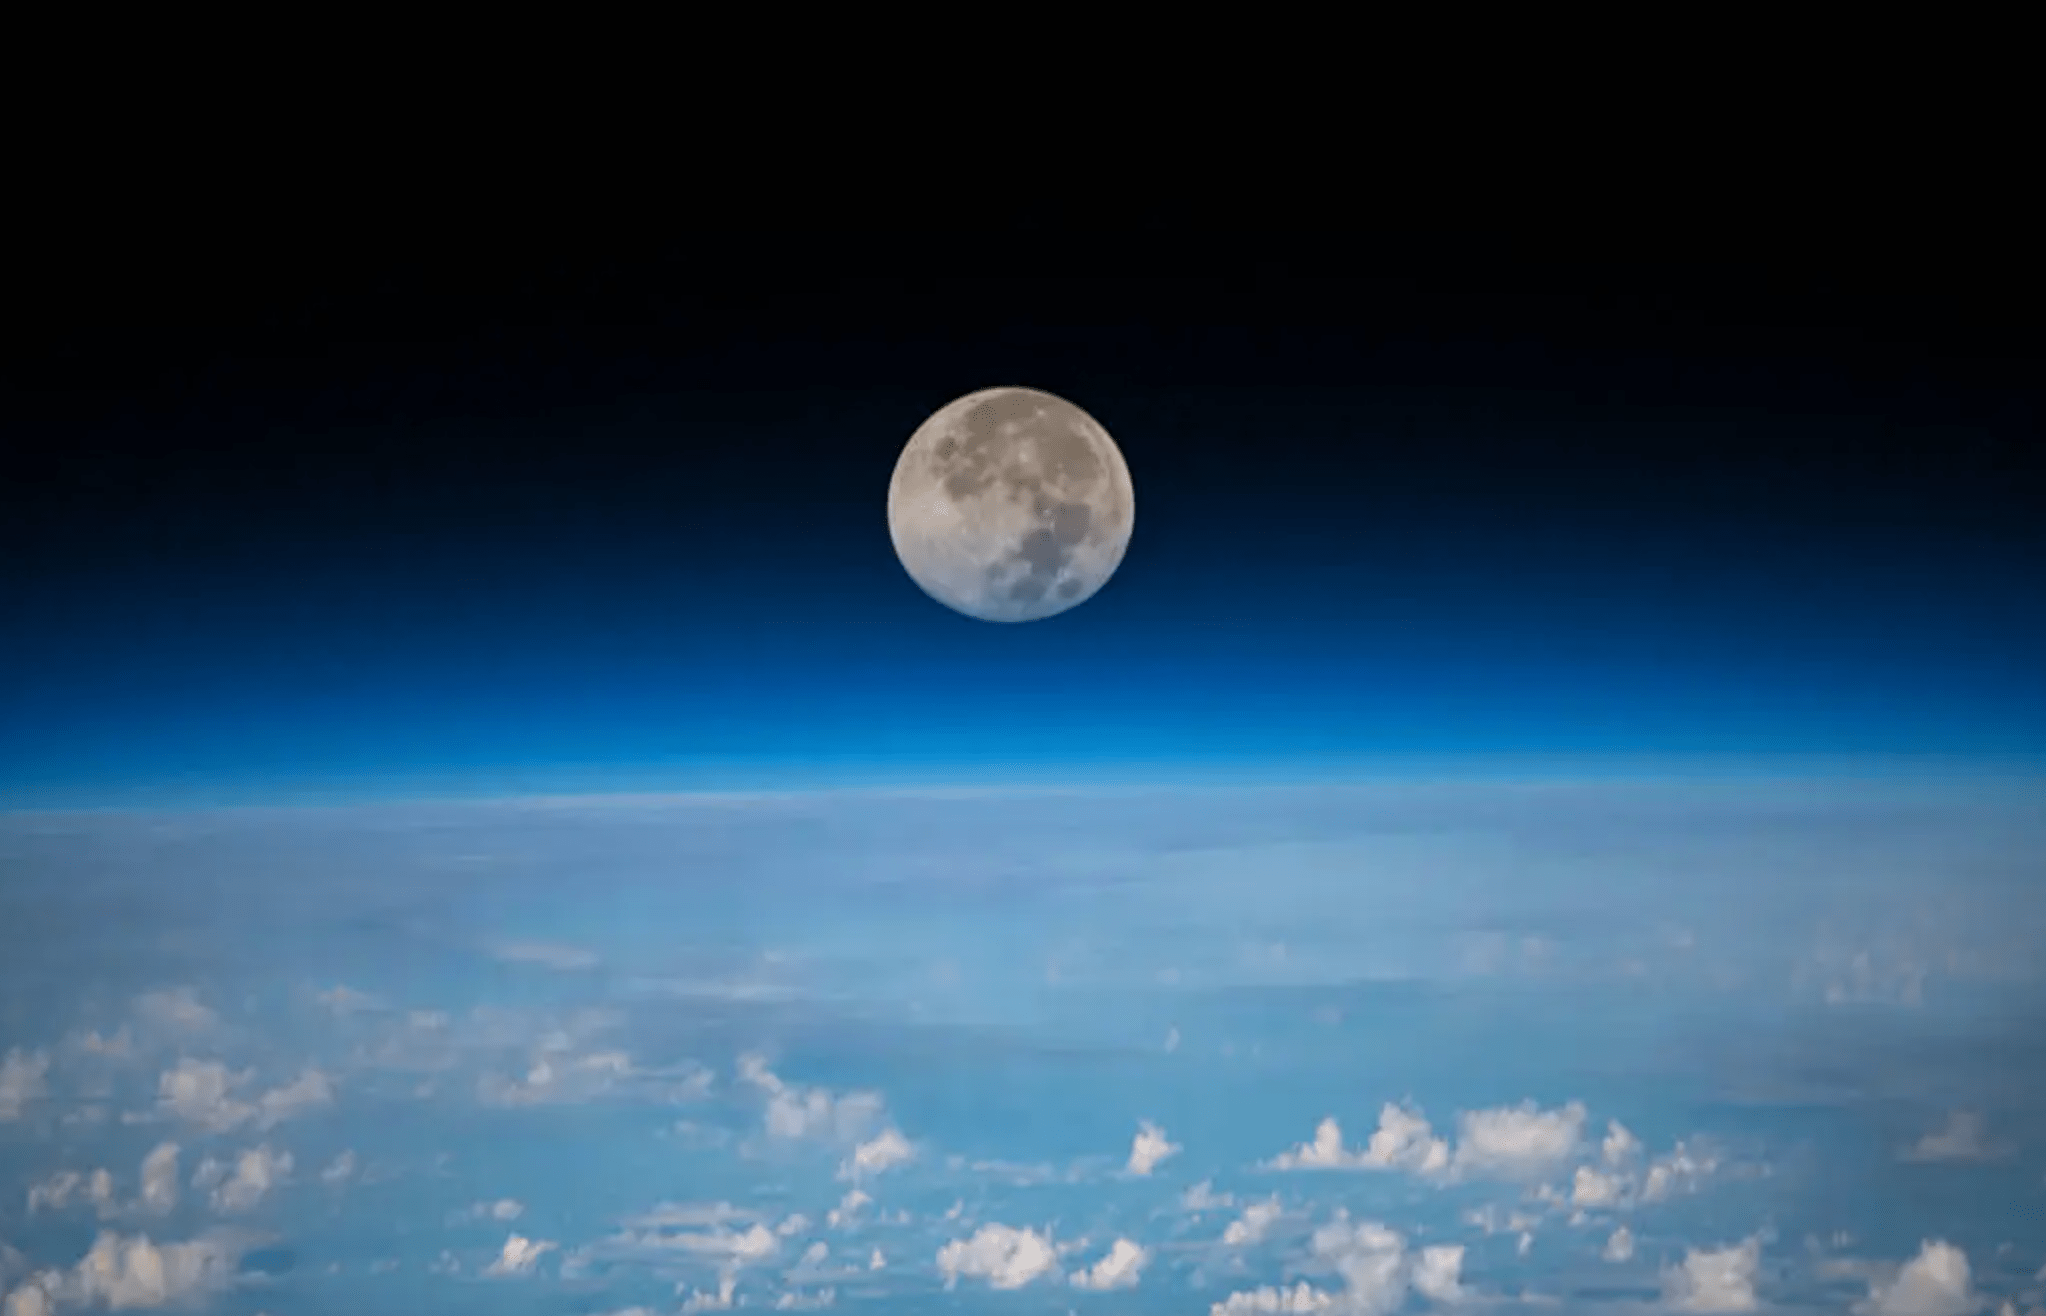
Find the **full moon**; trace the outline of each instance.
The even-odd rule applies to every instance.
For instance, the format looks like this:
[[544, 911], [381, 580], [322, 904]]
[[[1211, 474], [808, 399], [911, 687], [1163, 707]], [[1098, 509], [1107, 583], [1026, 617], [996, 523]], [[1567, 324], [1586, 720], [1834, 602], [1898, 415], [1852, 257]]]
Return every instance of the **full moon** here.
[[1022, 387], [999, 387], [963, 395], [932, 414], [910, 437], [896, 465], [889, 490], [888, 515], [893, 546], [909, 575], [930, 597], [967, 616], [994, 622], [1024, 622], [1054, 616], [1088, 600], [1110, 578], [1124, 556], [1134, 522], [1133, 490], [1122, 455], [1104, 428], [1081, 408], [1055, 395]]

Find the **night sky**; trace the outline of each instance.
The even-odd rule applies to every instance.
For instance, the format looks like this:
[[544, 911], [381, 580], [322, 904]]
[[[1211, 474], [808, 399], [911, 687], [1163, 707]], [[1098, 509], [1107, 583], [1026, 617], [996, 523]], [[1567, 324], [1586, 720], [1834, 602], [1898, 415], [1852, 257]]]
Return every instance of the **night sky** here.
[[[0, 418], [0, 802], [61, 803], [831, 782], [1331, 771], [1341, 762], [1525, 756], [2030, 758], [2046, 747], [2046, 499], [2036, 278], [1979, 246], [1849, 257], [1828, 244], [1564, 246], [1511, 235], [1199, 233], [1164, 227], [1089, 235], [1040, 227], [943, 234], [678, 234], [659, 244], [557, 234], [242, 243], [232, 234], [138, 247], [53, 246], [12, 279]], [[1136, 530], [1121, 570], [1092, 602], [1050, 621], [1007, 627], [963, 619], [925, 597], [893, 558], [883, 509], [894, 458], [922, 418], [956, 395], [998, 383], [1044, 388], [1086, 407], [1120, 443], [1136, 484]]]

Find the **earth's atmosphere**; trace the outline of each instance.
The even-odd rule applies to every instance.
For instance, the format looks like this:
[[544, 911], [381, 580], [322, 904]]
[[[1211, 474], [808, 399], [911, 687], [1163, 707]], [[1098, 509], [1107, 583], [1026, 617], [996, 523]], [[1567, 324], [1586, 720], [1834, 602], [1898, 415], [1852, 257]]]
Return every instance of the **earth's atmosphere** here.
[[0, 822], [0, 1159], [5, 1314], [193, 1302], [223, 1313], [649, 1313], [830, 1307], [881, 1312], [1356, 1313], [1513, 1305], [1578, 1312], [1783, 1310], [1930, 1316], [2046, 1307], [2046, 1034], [2040, 1031], [2046, 909], [2033, 897], [2046, 840], [2038, 782], [1762, 777], [983, 792], [862, 791], [145, 813], [13, 813]]

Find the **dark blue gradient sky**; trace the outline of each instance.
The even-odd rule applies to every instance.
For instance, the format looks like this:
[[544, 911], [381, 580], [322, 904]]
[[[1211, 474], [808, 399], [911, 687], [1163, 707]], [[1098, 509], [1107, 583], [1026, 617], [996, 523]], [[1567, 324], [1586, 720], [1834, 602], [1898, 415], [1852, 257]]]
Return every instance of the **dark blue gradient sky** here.
[[[1424, 755], [1922, 755], [2035, 758], [2046, 745], [2046, 490], [2041, 472], [2039, 335], [2023, 314], [2030, 282], [1818, 258], [1803, 250], [1578, 255], [1496, 237], [1201, 235], [1152, 233], [682, 238], [665, 247], [397, 242], [270, 259], [228, 248], [58, 260], [16, 312], [4, 383], [5, 467], [0, 479], [0, 801], [90, 804], [156, 794], [235, 798], [320, 790], [501, 790], [788, 780], [1149, 773]], [[963, 620], [926, 599], [893, 560], [882, 505], [896, 451], [925, 414], [961, 392], [1000, 382], [1046, 388], [1086, 406], [1122, 444], [1137, 488], [1137, 528], [1122, 570], [1093, 602], [1059, 619], [1013, 628]]]

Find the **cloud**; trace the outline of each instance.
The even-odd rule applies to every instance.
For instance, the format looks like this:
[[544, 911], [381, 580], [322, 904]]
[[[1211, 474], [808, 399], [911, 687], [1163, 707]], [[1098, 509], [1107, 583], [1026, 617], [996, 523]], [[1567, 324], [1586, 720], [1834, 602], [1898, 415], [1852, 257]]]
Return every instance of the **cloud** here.
[[991, 1288], [1005, 1290], [1020, 1288], [1045, 1275], [1057, 1273], [1058, 1253], [1047, 1238], [1027, 1228], [1018, 1229], [993, 1222], [981, 1227], [970, 1239], [950, 1241], [939, 1250], [936, 1261], [949, 1289], [963, 1277], [985, 1279]]
[[1151, 1257], [1147, 1249], [1126, 1238], [1117, 1238], [1109, 1253], [1092, 1268], [1074, 1271], [1068, 1281], [1077, 1288], [1100, 1291], [1132, 1288], [1137, 1285], [1142, 1271]]
[[103, 1168], [88, 1174], [63, 1170], [39, 1184], [31, 1185], [26, 1205], [30, 1214], [36, 1214], [44, 1210], [64, 1210], [74, 1203], [93, 1205], [103, 1213], [110, 1211], [114, 1203], [114, 1189], [111, 1173]]
[[1233, 1195], [1228, 1193], [1216, 1194], [1213, 1189], [1211, 1180], [1203, 1180], [1180, 1194], [1179, 1205], [1183, 1210], [1194, 1212], [1231, 1207], [1234, 1203]]
[[293, 1167], [293, 1157], [287, 1152], [275, 1152], [265, 1145], [242, 1152], [232, 1166], [210, 1157], [203, 1162], [193, 1176], [192, 1187], [200, 1189], [212, 1188], [211, 1200], [216, 1210], [229, 1213], [248, 1211], [260, 1203], [273, 1188], [288, 1178]]
[[146, 992], [138, 997], [135, 1004], [136, 1012], [143, 1022], [168, 1030], [194, 1032], [208, 1030], [218, 1025], [219, 1017], [216, 1012], [199, 1001], [194, 988], [180, 987]]
[[1275, 1195], [1261, 1202], [1254, 1202], [1247, 1205], [1241, 1217], [1228, 1225], [1224, 1232], [1222, 1241], [1226, 1246], [1237, 1247], [1252, 1246], [1262, 1241], [1283, 1213], [1278, 1197]]
[[555, 1104], [573, 1104], [591, 1100], [611, 1090], [636, 1073], [627, 1052], [607, 1051], [575, 1056], [556, 1050], [543, 1050], [534, 1060], [523, 1079], [513, 1079], [497, 1074], [484, 1074], [477, 1082], [477, 1096], [486, 1105], [510, 1107]]
[[1211, 1305], [1210, 1316], [1292, 1316], [1296, 1314], [1334, 1312], [1338, 1300], [1334, 1295], [1314, 1288], [1302, 1281], [1292, 1289], [1265, 1287], [1254, 1290], [1232, 1293], [1224, 1300]]
[[320, 1178], [323, 1183], [334, 1185], [344, 1183], [354, 1175], [358, 1167], [358, 1159], [354, 1150], [343, 1150], [320, 1172]]
[[381, 1002], [378, 998], [351, 988], [343, 984], [337, 984], [331, 988], [316, 995], [315, 999], [337, 1016], [344, 1016], [355, 1013], [380, 1008]]
[[914, 1159], [914, 1149], [897, 1129], [889, 1126], [871, 1140], [858, 1144], [849, 1160], [841, 1167], [841, 1177], [856, 1180], [868, 1175], [879, 1173]]
[[454, 1224], [484, 1220], [500, 1222], [507, 1222], [518, 1219], [524, 1212], [523, 1204], [514, 1199], [506, 1198], [493, 1201], [479, 1201], [449, 1216], [449, 1223]]
[[245, 1242], [233, 1234], [216, 1234], [185, 1242], [158, 1245], [145, 1235], [126, 1237], [110, 1231], [100, 1232], [86, 1256], [71, 1271], [47, 1270], [17, 1288], [7, 1299], [7, 1316], [42, 1316], [62, 1306], [101, 1307], [115, 1310], [160, 1307], [187, 1302], [230, 1285]]
[[872, 1203], [873, 1199], [857, 1187], [846, 1193], [838, 1205], [827, 1213], [826, 1221], [827, 1227], [835, 1229], [849, 1228], [855, 1223], [862, 1208]]
[[165, 1213], [175, 1208], [179, 1197], [179, 1145], [172, 1142], [164, 1142], [155, 1147], [142, 1161], [140, 1170], [141, 1186], [140, 1205], [147, 1211]]
[[1669, 1154], [1657, 1158], [1649, 1167], [1640, 1192], [1641, 1199], [1650, 1202], [1662, 1201], [1679, 1190], [1695, 1188], [1697, 1181], [1715, 1171], [1719, 1163], [1710, 1156], [1694, 1154], [1680, 1141]]
[[1517, 1106], [1463, 1113], [1459, 1118], [1459, 1136], [1452, 1167], [1463, 1175], [1488, 1175], [1514, 1179], [1536, 1177], [1575, 1155], [1581, 1143], [1586, 1116], [1584, 1105], [1574, 1102], [1552, 1111], [1543, 1111], [1530, 1101]]
[[1413, 1263], [1411, 1282], [1415, 1290], [1433, 1301], [1447, 1303], [1459, 1300], [1463, 1295], [1460, 1280], [1461, 1267], [1466, 1249], [1460, 1245], [1433, 1245], [1422, 1249]]
[[555, 1243], [531, 1240], [514, 1232], [506, 1240], [497, 1259], [485, 1268], [484, 1274], [492, 1276], [517, 1276], [531, 1273], [542, 1255], [557, 1248]]
[[0, 1122], [18, 1120], [29, 1104], [46, 1096], [48, 1091], [46, 1077], [51, 1061], [45, 1051], [26, 1052], [17, 1047], [10, 1048], [0, 1060]]
[[572, 946], [549, 943], [521, 942], [499, 944], [491, 948], [491, 954], [499, 960], [510, 963], [533, 964], [561, 971], [575, 971], [593, 968], [599, 964], [599, 957], [588, 950]]
[[1609, 1262], [1622, 1263], [1631, 1259], [1635, 1249], [1635, 1242], [1631, 1231], [1623, 1225], [1614, 1230], [1603, 1248], [1602, 1257]]
[[1616, 1167], [1623, 1165], [1639, 1154], [1643, 1145], [1627, 1128], [1616, 1120], [1610, 1120], [1608, 1126], [1608, 1132], [1601, 1145], [1602, 1156], [1607, 1166]]
[[1754, 1283], [1759, 1264], [1760, 1239], [1751, 1238], [1737, 1245], [1717, 1250], [1688, 1249], [1681, 1265], [1664, 1269], [1662, 1278], [1665, 1300], [1675, 1310], [1706, 1313], [1752, 1312], [1757, 1307]]
[[[1461, 1247], [1433, 1247], [1416, 1254], [1409, 1253], [1402, 1235], [1374, 1221], [1351, 1223], [1346, 1212], [1339, 1210], [1331, 1221], [1314, 1231], [1310, 1246], [1315, 1262], [1332, 1267], [1345, 1281], [1339, 1302], [1331, 1306], [1309, 1306], [1298, 1310], [1339, 1310], [1351, 1316], [1387, 1316], [1403, 1306], [1410, 1289], [1442, 1302], [1460, 1296]], [[1273, 1292], [1283, 1301], [1286, 1295], [1280, 1290]], [[1258, 1311], [1260, 1307], [1252, 1306], [1240, 1310]], [[1282, 1306], [1273, 1309], [1283, 1311], [1294, 1309]]]
[[1609, 1207], [1618, 1204], [1624, 1194], [1625, 1182], [1620, 1176], [1604, 1174], [1588, 1166], [1579, 1166], [1575, 1172], [1570, 1199], [1572, 1205], [1583, 1208]]
[[857, 1142], [873, 1131], [885, 1117], [885, 1106], [878, 1092], [854, 1091], [839, 1095], [821, 1087], [806, 1088], [788, 1083], [768, 1069], [762, 1056], [749, 1053], [738, 1060], [738, 1080], [767, 1094], [768, 1102], [763, 1119], [768, 1137], [783, 1140], [816, 1140], [843, 1143]]
[[331, 1103], [333, 1094], [332, 1082], [319, 1069], [309, 1068], [292, 1082], [259, 1095], [253, 1102], [241, 1100], [235, 1093], [249, 1081], [253, 1071], [230, 1071], [223, 1062], [182, 1059], [159, 1077], [158, 1110], [170, 1117], [215, 1133], [227, 1132], [251, 1122], [266, 1129], [307, 1111]]
[[1169, 1141], [1163, 1129], [1149, 1121], [1143, 1121], [1133, 1141], [1126, 1166], [1128, 1174], [1147, 1177], [1157, 1165], [1179, 1153], [1183, 1148]]
[[1446, 1141], [1433, 1136], [1432, 1126], [1417, 1108], [1388, 1102], [1382, 1107], [1378, 1126], [1364, 1148], [1355, 1151], [1344, 1148], [1341, 1127], [1334, 1117], [1325, 1118], [1317, 1127], [1314, 1139], [1278, 1156], [1268, 1163], [1269, 1168], [1289, 1170], [1344, 1169], [1402, 1169], [1429, 1176], [1444, 1172], [1452, 1162]]
[[1900, 1153], [1902, 1159], [1915, 1162], [1956, 1162], [2000, 1159], [2014, 1150], [2007, 1145], [1992, 1143], [1986, 1139], [1984, 1121], [1980, 1113], [1956, 1111], [1951, 1113], [1945, 1126], [1924, 1136]]
[[1869, 1298], [1855, 1308], [1866, 1316], [1968, 1316], [1987, 1304], [1972, 1288], [1971, 1266], [1964, 1251], [1943, 1241], [1929, 1240], [1922, 1243], [1920, 1252], [1888, 1281], [1871, 1281]]

